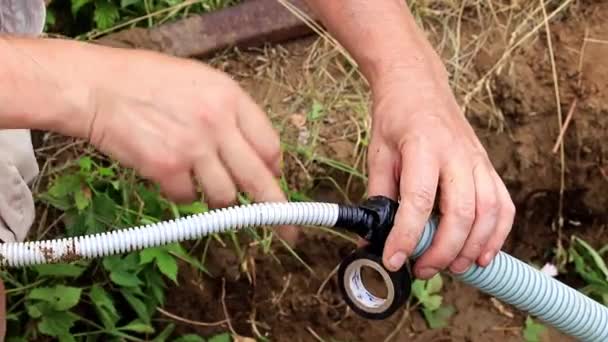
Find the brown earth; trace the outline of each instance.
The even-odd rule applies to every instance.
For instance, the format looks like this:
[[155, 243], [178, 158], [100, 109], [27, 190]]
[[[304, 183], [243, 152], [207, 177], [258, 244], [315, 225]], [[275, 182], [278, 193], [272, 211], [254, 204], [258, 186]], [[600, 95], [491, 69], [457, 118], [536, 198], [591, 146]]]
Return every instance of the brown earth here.
[[[428, 328], [419, 312], [403, 310], [385, 321], [366, 321], [348, 310], [341, 298], [333, 271], [341, 259], [354, 249], [353, 243], [326, 233], [309, 230], [296, 252], [315, 273], [310, 271], [286, 251], [280, 250], [274, 256], [266, 255], [256, 248], [249, 248], [241, 267], [233, 249], [213, 242], [206, 261], [215, 277], [202, 277], [183, 268], [179, 287], [172, 288], [166, 310], [185, 318], [207, 322], [221, 321], [229, 316], [232, 329], [242, 336], [265, 336], [274, 341], [312, 341], [319, 340], [360, 341], [381, 341], [398, 328], [393, 341], [521, 341], [524, 315], [506, 306], [515, 316], [509, 318], [488, 297], [445, 276], [444, 304], [455, 306], [456, 312], [447, 328], [434, 330]], [[515, 53], [512, 59], [490, 83], [494, 109], [468, 112], [470, 118], [517, 204], [518, 216], [505, 250], [519, 258], [540, 265], [554, 260], [558, 226], [560, 194], [560, 157], [551, 151], [559, 134], [552, 70], [545, 30], [537, 38]], [[603, 24], [608, 12], [608, 3], [587, 1], [551, 24], [551, 28], [563, 117], [574, 107], [571, 121], [565, 135], [565, 183], [563, 203], [563, 244], [575, 233], [598, 247], [608, 242], [605, 232], [608, 221], [608, 146], [604, 143], [608, 133], [608, 103], [601, 94], [608, 94], [608, 43], [596, 41], [608, 38], [608, 26]], [[358, 125], [344, 124], [359, 116], [351, 107], [332, 100], [352, 85], [343, 74], [335, 83], [346, 87], [322, 84], [310, 91], [310, 85], [322, 78], [308, 63], [309, 59], [321, 54], [318, 41], [307, 40], [258, 52], [241, 53], [216, 59], [214, 63], [236, 77], [257, 100], [265, 105], [290, 142], [318, 136], [314, 151], [318, 155], [363, 166], [364, 160], [359, 152], [356, 138]], [[323, 178], [333, 177], [356, 202], [364, 189], [361, 179], [336, 170], [290, 153], [286, 156], [287, 164], [286, 178], [295, 189], [312, 190], [319, 199], [341, 201], [345, 199]], [[500, 40], [481, 51], [475, 59], [474, 70], [481, 75], [492, 66], [500, 55]], [[331, 110], [320, 125], [306, 121], [311, 97], [332, 103]], [[209, 327], [180, 324], [179, 332], [197, 332], [204, 335], [227, 330], [226, 324]], [[567, 341], [571, 340], [551, 330], [549, 341]], [[502, 115], [501, 130], [487, 124]], [[581, 52], [586, 28], [589, 39]], [[577, 285], [576, 279], [569, 277], [566, 282]], [[306, 164], [309, 174], [302, 171], [301, 164]], [[303, 188], [302, 184], [313, 184], [312, 188]], [[465, 40], [476, 32], [470, 27], [469, 35]]]

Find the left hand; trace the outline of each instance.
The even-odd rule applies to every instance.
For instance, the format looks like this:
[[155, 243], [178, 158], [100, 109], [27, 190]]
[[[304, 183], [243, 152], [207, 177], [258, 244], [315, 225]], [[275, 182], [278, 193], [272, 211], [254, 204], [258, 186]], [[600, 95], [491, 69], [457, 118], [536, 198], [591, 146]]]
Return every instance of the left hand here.
[[414, 67], [397, 68], [385, 73], [386, 77], [375, 83], [372, 136], [368, 154], [369, 174], [368, 196], [383, 195], [400, 201], [394, 227], [385, 245], [383, 261], [388, 270], [397, 270], [412, 253], [419, 240], [423, 228], [434, 206], [437, 188], [440, 188], [440, 209], [442, 217], [432, 245], [417, 261], [414, 270], [418, 278], [429, 279], [442, 269], [449, 267], [452, 272], [459, 273], [466, 271], [475, 261], [481, 266], [486, 266], [499, 251], [511, 228], [514, 216], [515, 208], [507, 190], [491, 163], [486, 152], [459, 107], [451, 92], [445, 70], [439, 63], [429, 64]]

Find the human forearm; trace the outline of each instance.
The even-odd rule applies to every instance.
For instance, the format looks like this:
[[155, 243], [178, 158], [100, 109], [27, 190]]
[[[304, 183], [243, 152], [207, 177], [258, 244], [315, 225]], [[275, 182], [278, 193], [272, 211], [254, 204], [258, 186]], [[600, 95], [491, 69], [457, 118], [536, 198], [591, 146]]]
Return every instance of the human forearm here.
[[392, 70], [400, 68], [412, 71], [424, 70], [430, 67], [440, 67], [440, 61], [413, 18], [405, 1], [401, 0], [385, 0], [377, 1], [355, 0], [343, 1], [305, 0], [317, 14], [333, 36], [346, 48], [359, 64], [362, 71], [371, 83], [372, 87], [381, 80], [390, 75]]
[[40, 39], [5, 36], [0, 36], [0, 128], [25, 128], [47, 130], [73, 136], [86, 138], [97, 109], [99, 97], [104, 94], [117, 92], [126, 93], [137, 93], [141, 96], [151, 96], [150, 91], [160, 91], [159, 87], [146, 90], [138, 90], [136, 84], [142, 80], [153, 66], [156, 58], [166, 58], [158, 54], [143, 51], [116, 49], [73, 41], [57, 39]]
[[[85, 83], [86, 74], [95, 72], [95, 68], [83, 59], [83, 53], [77, 44], [70, 42], [0, 36], [0, 128], [29, 128], [66, 131], [73, 135], [81, 135], [88, 120], [85, 115], [89, 110], [89, 84]], [[83, 64], [89, 64], [86, 71]], [[60, 126], [59, 121], [65, 123]]]

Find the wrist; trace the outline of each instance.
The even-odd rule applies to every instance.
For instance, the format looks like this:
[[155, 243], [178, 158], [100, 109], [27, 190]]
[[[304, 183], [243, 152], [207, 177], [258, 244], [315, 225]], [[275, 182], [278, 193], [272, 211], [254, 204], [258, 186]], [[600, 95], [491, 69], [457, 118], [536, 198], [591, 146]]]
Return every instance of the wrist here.
[[68, 135], [79, 137], [86, 133], [86, 128], [90, 111], [91, 87], [86, 81], [86, 75], [90, 73], [90, 61], [85, 62], [87, 70], [76, 61], [83, 60], [77, 43], [67, 41], [23, 38], [0, 37], [0, 60], [3, 64], [0, 68], [0, 77], [9, 81], [0, 83], [0, 128], [26, 128], [53, 131]]

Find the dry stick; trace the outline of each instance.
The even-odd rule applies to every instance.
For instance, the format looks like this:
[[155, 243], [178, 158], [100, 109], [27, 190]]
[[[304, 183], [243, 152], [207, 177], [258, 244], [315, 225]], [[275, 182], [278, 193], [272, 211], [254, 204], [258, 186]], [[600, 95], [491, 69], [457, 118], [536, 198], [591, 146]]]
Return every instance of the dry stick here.
[[585, 41], [593, 43], [602, 44], [608, 44], [608, 40], [604, 40], [592, 38], [586, 38]]
[[[575, 98], [571, 106], [566, 119], [554, 146], [552, 152], [556, 153], [559, 145], [562, 144], [563, 138], [572, 118], [578, 99]], [[580, 88], [582, 84], [582, 79], [584, 58], [589, 31], [588, 26], [585, 30], [585, 36], [581, 48], [579, 57], [578, 70], [578, 74], [577, 87]]]
[[555, 143], [552, 151], [554, 154], [557, 153], [559, 147], [563, 145], [563, 138], [566, 131], [572, 118], [574, 112], [578, 101], [579, 100], [575, 98], [570, 108], [565, 121], [560, 131], [560, 133]]
[[[545, 27], [547, 32], [547, 42], [549, 49], [550, 58], [553, 78], [556, 103], [558, 120], [558, 124], [561, 132], [563, 123], [562, 116], [560, 95], [559, 92], [559, 85], [556, 67], [554, 52], [552, 43], [551, 32], [546, 10], [545, 5], [543, 0], [539, 0], [541, 5], [544, 18]], [[560, 192], [558, 214], [558, 244], [561, 240], [561, 229], [563, 225], [563, 197], [565, 186], [565, 154], [563, 140], [560, 143]]]
[[316, 340], [322, 342], [326, 342], [309, 326], [307, 326], [307, 329]]
[[228, 320], [224, 320], [215, 322], [206, 322], [196, 321], [188, 319], [178, 316], [159, 307], [155, 308], [162, 314], [172, 319], [188, 324], [196, 326], [210, 327], [217, 326], [225, 324]]
[[238, 335], [235, 331], [231, 323], [230, 316], [228, 312], [227, 307], [225, 301], [226, 290], [225, 285], [225, 278], [222, 278], [222, 292], [221, 301], [225, 317], [226, 317], [226, 322], [229, 328], [229, 329], [233, 334], [234, 335]]
[[340, 266], [340, 264], [338, 264], [328, 275], [324, 280], [320, 286], [316, 294], [316, 296], [320, 296], [324, 288], [328, 282], [334, 275], [338, 270]]
[[409, 302], [408, 305], [402, 316], [402, 317], [397, 325], [393, 330], [384, 340], [384, 342], [388, 342], [389, 341], [396, 336], [398, 332], [402, 329], [403, 326], [410, 316], [410, 312], [417, 306], [420, 304], [418, 303], [417, 303], [412, 307], [410, 309]]

